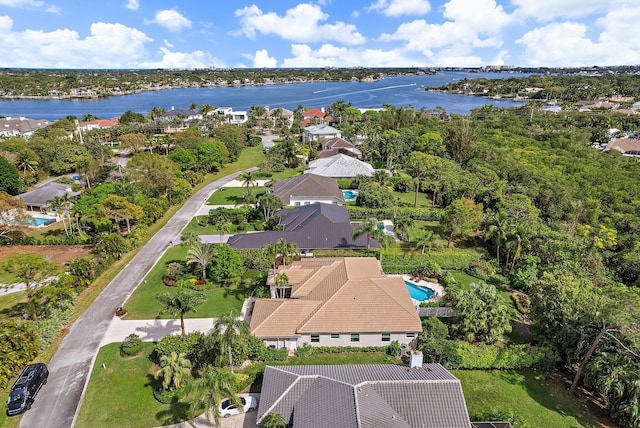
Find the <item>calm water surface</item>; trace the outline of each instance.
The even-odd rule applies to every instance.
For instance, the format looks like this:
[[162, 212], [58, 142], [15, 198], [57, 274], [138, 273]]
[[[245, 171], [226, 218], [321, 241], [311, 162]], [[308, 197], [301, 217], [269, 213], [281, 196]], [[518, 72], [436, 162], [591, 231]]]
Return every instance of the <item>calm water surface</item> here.
[[0, 116], [23, 116], [38, 119], [54, 120], [70, 115], [80, 117], [88, 113], [100, 118], [110, 118], [120, 115], [129, 110], [144, 114], [153, 107], [172, 108], [187, 108], [192, 102], [199, 106], [206, 103], [216, 107], [231, 107], [235, 110], [246, 110], [255, 105], [284, 108], [293, 110], [300, 105], [307, 107], [327, 107], [341, 99], [359, 108], [379, 108], [384, 104], [400, 107], [411, 106], [416, 109], [432, 109], [439, 106], [451, 113], [467, 114], [473, 109], [489, 104], [504, 107], [517, 106], [516, 102], [505, 100], [493, 100], [489, 98], [424, 91], [429, 87], [436, 87], [466, 78], [501, 78], [523, 76], [515, 73], [487, 73], [444, 72], [431, 76], [406, 76], [388, 77], [375, 82], [326, 82], [280, 85], [238, 87], [182, 88], [87, 100], [0, 100]]

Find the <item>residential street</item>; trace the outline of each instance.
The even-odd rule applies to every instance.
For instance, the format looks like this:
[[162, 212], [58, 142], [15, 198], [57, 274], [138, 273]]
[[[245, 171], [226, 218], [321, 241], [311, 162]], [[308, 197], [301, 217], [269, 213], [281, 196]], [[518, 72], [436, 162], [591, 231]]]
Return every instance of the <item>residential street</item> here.
[[132, 260], [111, 282], [85, 312], [72, 326], [48, 366], [50, 374], [47, 385], [42, 388], [31, 410], [24, 415], [20, 426], [26, 428], [40, 427], [57, 428], [67, 428], [73, 426], [75, 418], [94, 360], [104, 336], [112, 320], [117, 307], [122, 306], [167, 248], [170, 242], [176, 240], [182, 230], [199, 210], [211, 193], [240, 174], [234, 173], [210, 184], [194, 194], [157, 234], [142, 248]]

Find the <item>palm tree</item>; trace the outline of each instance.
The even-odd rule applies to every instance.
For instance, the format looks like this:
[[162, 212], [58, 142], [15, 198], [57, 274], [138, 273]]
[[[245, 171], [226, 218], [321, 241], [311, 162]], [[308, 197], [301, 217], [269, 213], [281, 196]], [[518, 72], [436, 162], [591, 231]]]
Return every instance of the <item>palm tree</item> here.
[[[284, 289], [288, 286], [289, 282], [289, 279], [287, 275], [283, 272], [281, 274], [277, 275], [274, 276], [274, 285], [276, 288], [276, 297], [284, 297]], [[281, 293], [278, 293], [278, 290], [282, 290]], [[280, 294], [280, 296], [277, 295]]]
[[194, 245], [199, 242], [200, 242], [200, 237], [194, 232], [190, 231], [187, 231], [182, 233], [181, 238], [181, 242], [182, 244], [190, 247]]
[[160, 359], [160, 368], [156, 371], [155, 376], [162, 379], [162, 385], [165, 390], [169, 391], [180, 388], [180, 385], [183, 377], [189, 375], [191, 370], [192, 365], [189, 359], [186, 358], [186, 353], [179, 353], [173, 351], [168, 355], [162, 355]]
[[367, 239], [367, 249], [370, 249], [370, 241], [374, 233], [377, 229], [378, 221], [376, 218], [369, 218], [362, 221], [358, 227], [352, 230], [352, 237], [354, 240], [363, 235], [366, 235]]
[[430, 253], [436, 237], [433, 231], [429, 230], [427, 230], [423, 236], [418, 240], [417, 245], [419, 247], [421, 247], [421, 254], [424, 254], [425, 247], [428, 247]]
[[214, 256], [214, 248], [211, 244], [205, 243], [199, 241], [192, 244], [187, 252], [186, 261], [188, 265], [195, 264], [200, 266], [201, 279], [206, 281], [206, 270], [209, 263]]
[[161, 301], [166, 307], [160, 313], [168, 313], [175, 317], [180, 317], [181, 331], [182, 335], [185, 335], [184, 315], [189, 312], [196, 312], [195, 308], [206, 300], [204, 293], [192, 291], [184, 288], [180, 285], [176, 294], [172, 294], [167, 292], [162, 294], [157, 295], [157, 299]]
[[233, 372], [232, 345], [241, 337], [248, 334], [248, 327], [245, 321], [238, 318], [236, 311], [230, 311], [229, 313], [221, 315], [216, 321], [214, 325], [213, 335], [221, 338], [222, 345], [227, 348], [229, 361], [229, 366], [232, 373]]
[[264, 428], [283, 428], [287, 426], [287, 422], [281, 414], [272, 412], [263, 417], [262, 424]]
[[225, 369], [216, 370], [213, 366], [208, 365], [203, 372], [202, 377], [197, 380], [194, 385], [196, 400], [191, 404], [190, 411], [191, 418], [195, 419], [196, 413], [203, 410], [206, 414], [207, 420], [211, 421], [212, 414], [217, 426], [220, 426], [220, 414], [217, 408], [224, 398], [228, 398], [237, 408], [242, 408], [242, 403], [237, 395], [235, 379], [233, 373]]
[[290, 243], [286, 241], [281, 237], [279, 240], [272, 244], [272, 251], [276, 259], [276, 263], [274, 264], [277, 268], [277, 258], [279, 254], [282, 258], [283, 268], [285, 270], [286, 266], [287, 259], [292, 257], [297, 254], [298, 248], [296, 243]]
[[243, 186], [245, 187], [248, 194], [252, 194], [252, 190], [256, 185], [255, 177], [255, 173], [251, 171], [246, 171], [241, 174], [240, 174], [239, 178], [242, 182]]
[[493, 239], [496, 245], [496, 253], [498, 266], [500, 266], [500, 250], [502, 245], [504, 245], [507, 240], [509, 232], [508, 231], [507, 216], [501, 211], [494, 214], [489, 220], [489, 227], [486, 229], [484, 238], [488, 240]]

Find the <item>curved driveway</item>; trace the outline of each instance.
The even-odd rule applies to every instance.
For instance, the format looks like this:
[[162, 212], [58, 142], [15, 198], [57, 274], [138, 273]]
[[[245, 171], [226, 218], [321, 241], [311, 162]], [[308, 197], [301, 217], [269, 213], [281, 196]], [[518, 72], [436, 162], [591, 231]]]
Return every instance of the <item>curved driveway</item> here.
[[48, 381], [39, 394], [31, 410], [24, 415], [20, 425], [24, 428], [42, 427], [53, 428], [67, 428], [72, 427], [97, 353], [102, 339], [114, 315], [115, 309], [126, 301], [156, 262], [162, 255], [172, 240], [176, 239], [213, 191], [237, 177], [242, 172], [238, 172], [217, 180], [195, 193], [158, 233], [151, 238], [148, 242], [108, 285], [92, 304], [71, 327], [48, 366], [50, 373]]

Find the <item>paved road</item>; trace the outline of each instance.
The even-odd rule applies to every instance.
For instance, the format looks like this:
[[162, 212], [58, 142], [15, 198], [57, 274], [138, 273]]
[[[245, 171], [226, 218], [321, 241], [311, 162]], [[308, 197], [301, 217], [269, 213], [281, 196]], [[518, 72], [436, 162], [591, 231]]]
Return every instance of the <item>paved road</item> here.
[[76, 413], [79, 407], [93, 363], [103, 337], [114, 316], [115, 309], [126, 301], [166, 249], [170, 242], [178, 237], [181, 232], [211, 193], [241, 173], [235, 173], [214, 182], [194, 194], [157, 234], [142, 248], [132, 260], [111, 282], [93, 303], [71, 327], [49, 365], [50, 376], [30, 411], [25, 414], [19, 426], [26, 428], [43, 427], [52, 428], [68, 428], [73, 426]]

